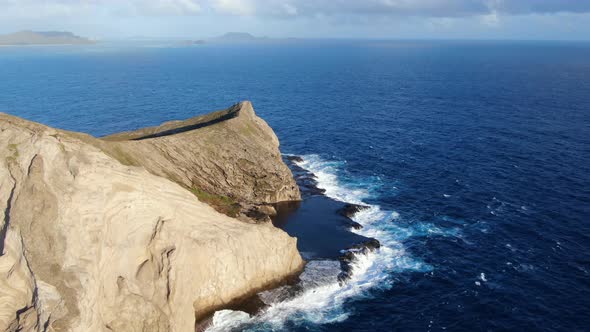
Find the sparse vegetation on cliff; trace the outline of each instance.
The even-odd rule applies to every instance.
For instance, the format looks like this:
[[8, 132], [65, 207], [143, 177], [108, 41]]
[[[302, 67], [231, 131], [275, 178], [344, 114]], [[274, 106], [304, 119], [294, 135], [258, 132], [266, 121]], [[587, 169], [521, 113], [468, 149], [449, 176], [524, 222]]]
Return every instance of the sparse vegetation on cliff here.
[[199, 200], [210, 205], [217, 211], [231, 217], [237, 217], [240, 212], [240, 204], [233, 199], [229, 197], [221, 195], [212, 194], [205, 191], [196, 187], [192, 187], [191, 191]]

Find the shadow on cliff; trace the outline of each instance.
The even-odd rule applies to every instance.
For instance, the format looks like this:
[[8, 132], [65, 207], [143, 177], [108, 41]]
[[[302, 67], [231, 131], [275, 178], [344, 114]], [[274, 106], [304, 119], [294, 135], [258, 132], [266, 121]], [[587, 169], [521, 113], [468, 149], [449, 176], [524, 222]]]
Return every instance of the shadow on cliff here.
[[10, 177], [11, 176], [14, 181], [14, 185], [10, 192], [9, 198], [7, 202], [6, 208], [4, 212], [5, 221], [3, 226], [0, 230], [0, 257], [4, 255], [5, 243], [8, 231], [10, 224], [11, 215], [12, 201], [13, 201], [17, 183], [16, 182], [16, 178], [15, 180], [11, 173]]
[[190, 131], [210, 126], [225, 121], [235, 118], [239, 115], [239, 109], [235, 110], [232, 109], [226, 114], [211, 120], [204, 122], [181, 127], [163, 131], [132, 139], [132, 140], [136, 141], [153, 138], [168, 136]]

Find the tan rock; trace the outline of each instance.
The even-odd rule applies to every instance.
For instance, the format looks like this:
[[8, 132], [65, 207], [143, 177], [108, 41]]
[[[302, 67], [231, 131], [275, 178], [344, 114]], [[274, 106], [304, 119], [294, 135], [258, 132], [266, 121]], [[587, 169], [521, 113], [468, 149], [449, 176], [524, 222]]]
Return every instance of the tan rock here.
[[266, 122], [255, 115], [252, 104], [246, 101], [224, 110], [182, 121], [171, 121], [155, 127], [113, 135], [103, 138], [111, 144], [105, 150], [131, 164], [141, 165], [154, 174], [168, 178], [188, 188], [198, 188], [209, 193], [229, 197], [243, 204], [267, 204], [301, 199], [299, 190], [288, 167], [282, 162], [278, 139]]
[[[266, 287], [300, 270], [303, 262], [296, 248], [296, 239], [267, 223], [259, 224], [245, 223], [221, 214], [199, 200], [187, 189], [197, 184], [204, 190], [250, 204], [300, 198], [289, 170], [281, 162], [276, 137], [264, 122], [255, 116], [249, 103], [243, 103], [223, 113], [237, 112], [233, 117], [212, 125], [166, 136], [135, 141], [123, 140], [121, 135], [103, 141], [84, 134], [61, 131], [0, 113], [0, 210], [4, 212], [0, 217], [0, 331], [189, 331], [194, 329], [195, 320], [237, 298]], [[145, 131], [156, 133], [187, 126], [181, 121]], [[259, 162], [259, 169], [248, 166], [250, 162]], [[200, 124], [204, 118], [188, 120]], [[135, 137], [136, 133], [127, 134], [126, 139]]]

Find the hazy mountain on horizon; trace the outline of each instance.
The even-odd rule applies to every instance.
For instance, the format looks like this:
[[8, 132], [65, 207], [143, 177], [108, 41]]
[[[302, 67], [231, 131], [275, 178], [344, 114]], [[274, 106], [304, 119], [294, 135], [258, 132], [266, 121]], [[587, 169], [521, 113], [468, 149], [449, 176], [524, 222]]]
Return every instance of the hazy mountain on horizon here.
[[35, 31], [26, 30], [3, 35], [0, 35], [0, 45], [48, 45], [71, 44], [91, 44], [95, 42], [92, 40], [82, 37], [76, 35], [71, 32], [61, 31]]
[[258, 37], [246, 32], [228, 32], [223, 35], [218, 37], [212, 38], [211, 41], [218, 42], [233, 42], [231, 43], [240, 42], [252, 42], [267, 41], [271, 39], [267, 37]]
[[276, 44], [289, 43], [301, 41], [306, 39], [289, 37], [285, 38], [277, 38], [265, 36], [259, 37], [246, 32], [229, 32], [217, 37], [206, 39], [207, 43], [234, 43], [238, 44], [247, 43], [264, 43], [262, 44], [271, 43]]

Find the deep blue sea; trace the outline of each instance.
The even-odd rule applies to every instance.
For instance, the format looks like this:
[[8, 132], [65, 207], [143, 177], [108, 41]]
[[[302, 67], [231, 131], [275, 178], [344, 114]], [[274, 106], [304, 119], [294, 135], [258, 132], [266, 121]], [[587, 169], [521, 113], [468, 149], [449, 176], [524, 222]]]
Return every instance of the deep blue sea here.
[[[231, 317], [246, 322], [235, 329], [290, 331], [505, 331], [589, 331], [590, 321], [590, 43], [543, 42], [317, 41], [269, 45], [210, 45], [183, 47], [157, 42], [129, 45], [109, 43], [90, 46], [0, 47], [0, 111], [65, 129], [85, 132], [98, 136], [206, 113], [248, 98], [279, 136], [283, 153], [304, 156], [300, 166], [315, 174], [319, 186], [334, 200], [371, 205], [353, 218], [365, 227], [354, 232], [380, 240], [382, 248], [357, 260], [352, 278], [344, 285], [313, 277], [313, 288], [296, 298], [274, 304], [259, 317]], [[329, 271], [331, 262], [317, 261], [310, 266]]]

